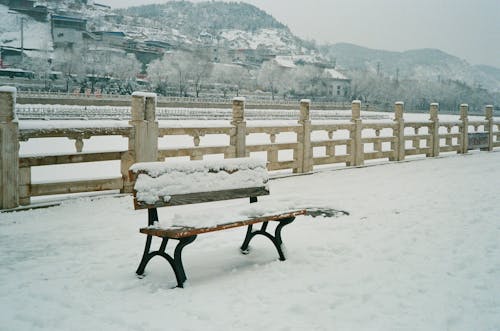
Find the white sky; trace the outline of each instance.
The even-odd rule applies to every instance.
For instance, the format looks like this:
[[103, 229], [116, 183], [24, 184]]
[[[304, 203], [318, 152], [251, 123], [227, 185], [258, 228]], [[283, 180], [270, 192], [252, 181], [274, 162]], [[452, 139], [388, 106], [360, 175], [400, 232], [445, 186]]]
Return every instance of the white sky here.
[[[303, 38], [315, 40], [322, 43], [348, 42], [372, 48], [399, 51], [421, 48], [437, 48], [464, 59], [473, 64], [489, 64], [500, 68], [500, 0], [294, 0], [246, 0], [245, 2], [253, 4], [269, 13], [283, 23], [289, 26], [294, 33]], [[165, 0], [97, 0], [97, 2], [110, 5], [115, 8], [146, 4], [168, 2]]]

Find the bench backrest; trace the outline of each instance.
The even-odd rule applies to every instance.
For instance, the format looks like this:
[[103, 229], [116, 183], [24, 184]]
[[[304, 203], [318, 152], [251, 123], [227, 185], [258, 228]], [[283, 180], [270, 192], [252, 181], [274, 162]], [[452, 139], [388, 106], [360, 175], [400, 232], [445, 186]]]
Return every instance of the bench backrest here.
[[261, 196], [269, 194], [268, 185], [268, 176], [265, 161], [248, 158], [238, 158], [234, 159], [167, 162], [151, 162], [134, 164], [130, 169], [130, 174], [135, 182], [134, 189], [134, 209], [141, 209], [180, 205]]

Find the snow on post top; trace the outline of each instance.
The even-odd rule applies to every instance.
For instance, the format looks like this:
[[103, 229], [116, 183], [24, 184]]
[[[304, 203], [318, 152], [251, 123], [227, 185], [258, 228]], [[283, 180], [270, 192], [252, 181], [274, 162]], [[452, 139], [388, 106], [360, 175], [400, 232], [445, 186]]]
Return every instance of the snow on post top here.
[[244, 97], [235, 97], [234, 96], [233, 101], [244, 102], [245, 102], [246, 98]]
[[136, 91], [137, 92], [133, 92], [132, 95], [133, 96], [148, 98], [157, 98], [157, 94], [155, 93], [148, 92]]
[[188, 161], [156, 162], [136, 163], [129, 169], [138, 175], [134, 188], [136, 192], [136, 199], [147, 204], [152, 204], [161, 200], [168, 202], [171, 195], [208, 192], [242, 188], [261, 187], [267, 187], [268, 177], [265, 161], [248, 158], [235, 158], [235, 159]]
[[7, 86], [0, 86], [0, 93], [7, 93], [12, 95], [10, 96], [6, 95], [1, 98], [5, 100], [1, 100], [5, 107], [0, 107], [0, 122], [4, 123], [7, 122], [16, 121], [17, 123], [17, 118], [15, 112], [16, 98], [16, 94], [17, 90], [15, 87]]
[[302, 99], [301, 98], [300, 103], [305, 103], [310, 105], [311, 104], [311, 100], [309, 99]]
[[8, 86], [0, 86], [0, 92], [1, 92], [13, 93], [14, 95], [18, 92], [17, 91], [16, 87]]

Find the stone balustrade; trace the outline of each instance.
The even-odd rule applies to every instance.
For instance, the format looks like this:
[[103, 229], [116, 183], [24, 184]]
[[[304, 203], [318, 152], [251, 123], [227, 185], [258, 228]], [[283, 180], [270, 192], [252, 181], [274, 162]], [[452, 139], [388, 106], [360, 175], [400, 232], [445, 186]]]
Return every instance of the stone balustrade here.
[[[226, 125], [208, 125], [185, 127], [159, 127], [156, 117], [157, 98], [153, 93], [134, 93], [131, 98], [131, 120], [124, 126], [85, 128], [43, 128], [19, 129], [15, 114], [16, 102], [16, 90], [11, 88], [0, 88], [0, 209], [8, 209], [30, 204], [31, 197], [56, 194], [63, 194], [109, 190], [119, 190], [124, 193], [131, 193], [133, 185], [128, 172], [129, 167], [136, 162], [155, 161], [178, 157], [188, 157], [193, 160], [198, 160], [210, 155], [228, 158], [248, 156], [255, 153], [263, 153], [267, 159], [269, 171], [288, 170], [295, 173], [309, 173], [317, 166], [340, 163], [349, 166], [361, 166], [372, 160], [402, 161], [409, 156], [434, 157], [447, 152], [466, 153], [470, 149], [492, 150], [500, 146], [500, 122], [494, 119], [492, 106], [486, 106], [484, 120], [469, 120], [467, 104], [460, 105], [460, 120], [452, 122], [439, 121], [439, 104], [430, 104], [430, 120], [420, 121], [404, 121], [404, 102], [397, 102], [394, 107], [394, 119], [390, 121], [366, 121], [361, 118], [362, 102], [352, 101], [351, 121], [312, 122], [310, 116], [311, 101], [302, 99], [298, 105], [300, 112], [296, 124], [276, 125], [255, 125], [245, 119], [245, 98], [235, 98], [232, 102], [232, 120]], [[38, 166], [105, 161], [120, 161], [121, 177], [90, 180], [32, 184], [31, 179], [31, 168]], [[66, 137], [75, 141], [75, 153], [65, 154], [19, 157], [19, 143], [32, 138]], [[85, 140], [95, 136], [121, 136], [128, 139], [128, 150], [92, 153], [82, 153]], [[160, 137], [191, 136], [193, 146], [161, 148], [158, 143]], [[228, 138], [225, 143], [207, 146], [200, 144], [202, 138], [212, 135], [222, 135]], [[248, 139], [253, 135], [266, 135], [267, 139], [261, 139], [258, 144], [249, 144]], [[296, 137], [291, 141], [281, 141], [277, 138], [282, 134]], [[287, 153], [289, 157], [281, 157], [282, 153]]]

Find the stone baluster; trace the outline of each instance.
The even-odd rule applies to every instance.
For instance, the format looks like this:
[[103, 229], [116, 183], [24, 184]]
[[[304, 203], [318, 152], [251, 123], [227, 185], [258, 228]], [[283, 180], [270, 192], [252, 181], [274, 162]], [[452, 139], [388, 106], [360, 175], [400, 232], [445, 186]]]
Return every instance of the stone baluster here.
[[[327, 150], [326, 152], [327, 156], [331, 157], [335, 157], [336, 153], [335, 146], [333, 142], [327, 146]], [[335, 130], [331, 130], [329, 131], [328, 132], [328, 136], [329, 140], [331, 140], [333, 139]]]
[[[448, 137], [445, 139], [446, 143], [445, 141], [446, 146], [450, 146], [454, 145], [452, 143], [452, 138], [450, 137]], [[451, 134], [452, 128], [453, 127], [449, 126], [447, 128], [447, 133], [450, 134]]]
[[[416, 149], [419, 149], [420, 147], [420, 138], [413, 138], [412, 141], [412, 147]], [[414, 135], [419, 135], [420, 133], [420, 128], [418, 127], [414, 127]]]
[[269, 166], [271, 169], [278, 161], [278, 149], [276, 145], [275, 146], [276, 140], [276, 135], [275, 133], [271, 133], [269, 139], [270, 137], [270, 143], [272, 144], [269, 148], [267, 152], [267, 158]]
[[[378, 140], [374, 142], [374, 152], [381, 152], [382, 150], [382, 142], [379, 140]], [[375, 133], [376, 138], [380, 138], [381, 132], [381, 130], [376, 128]]]

